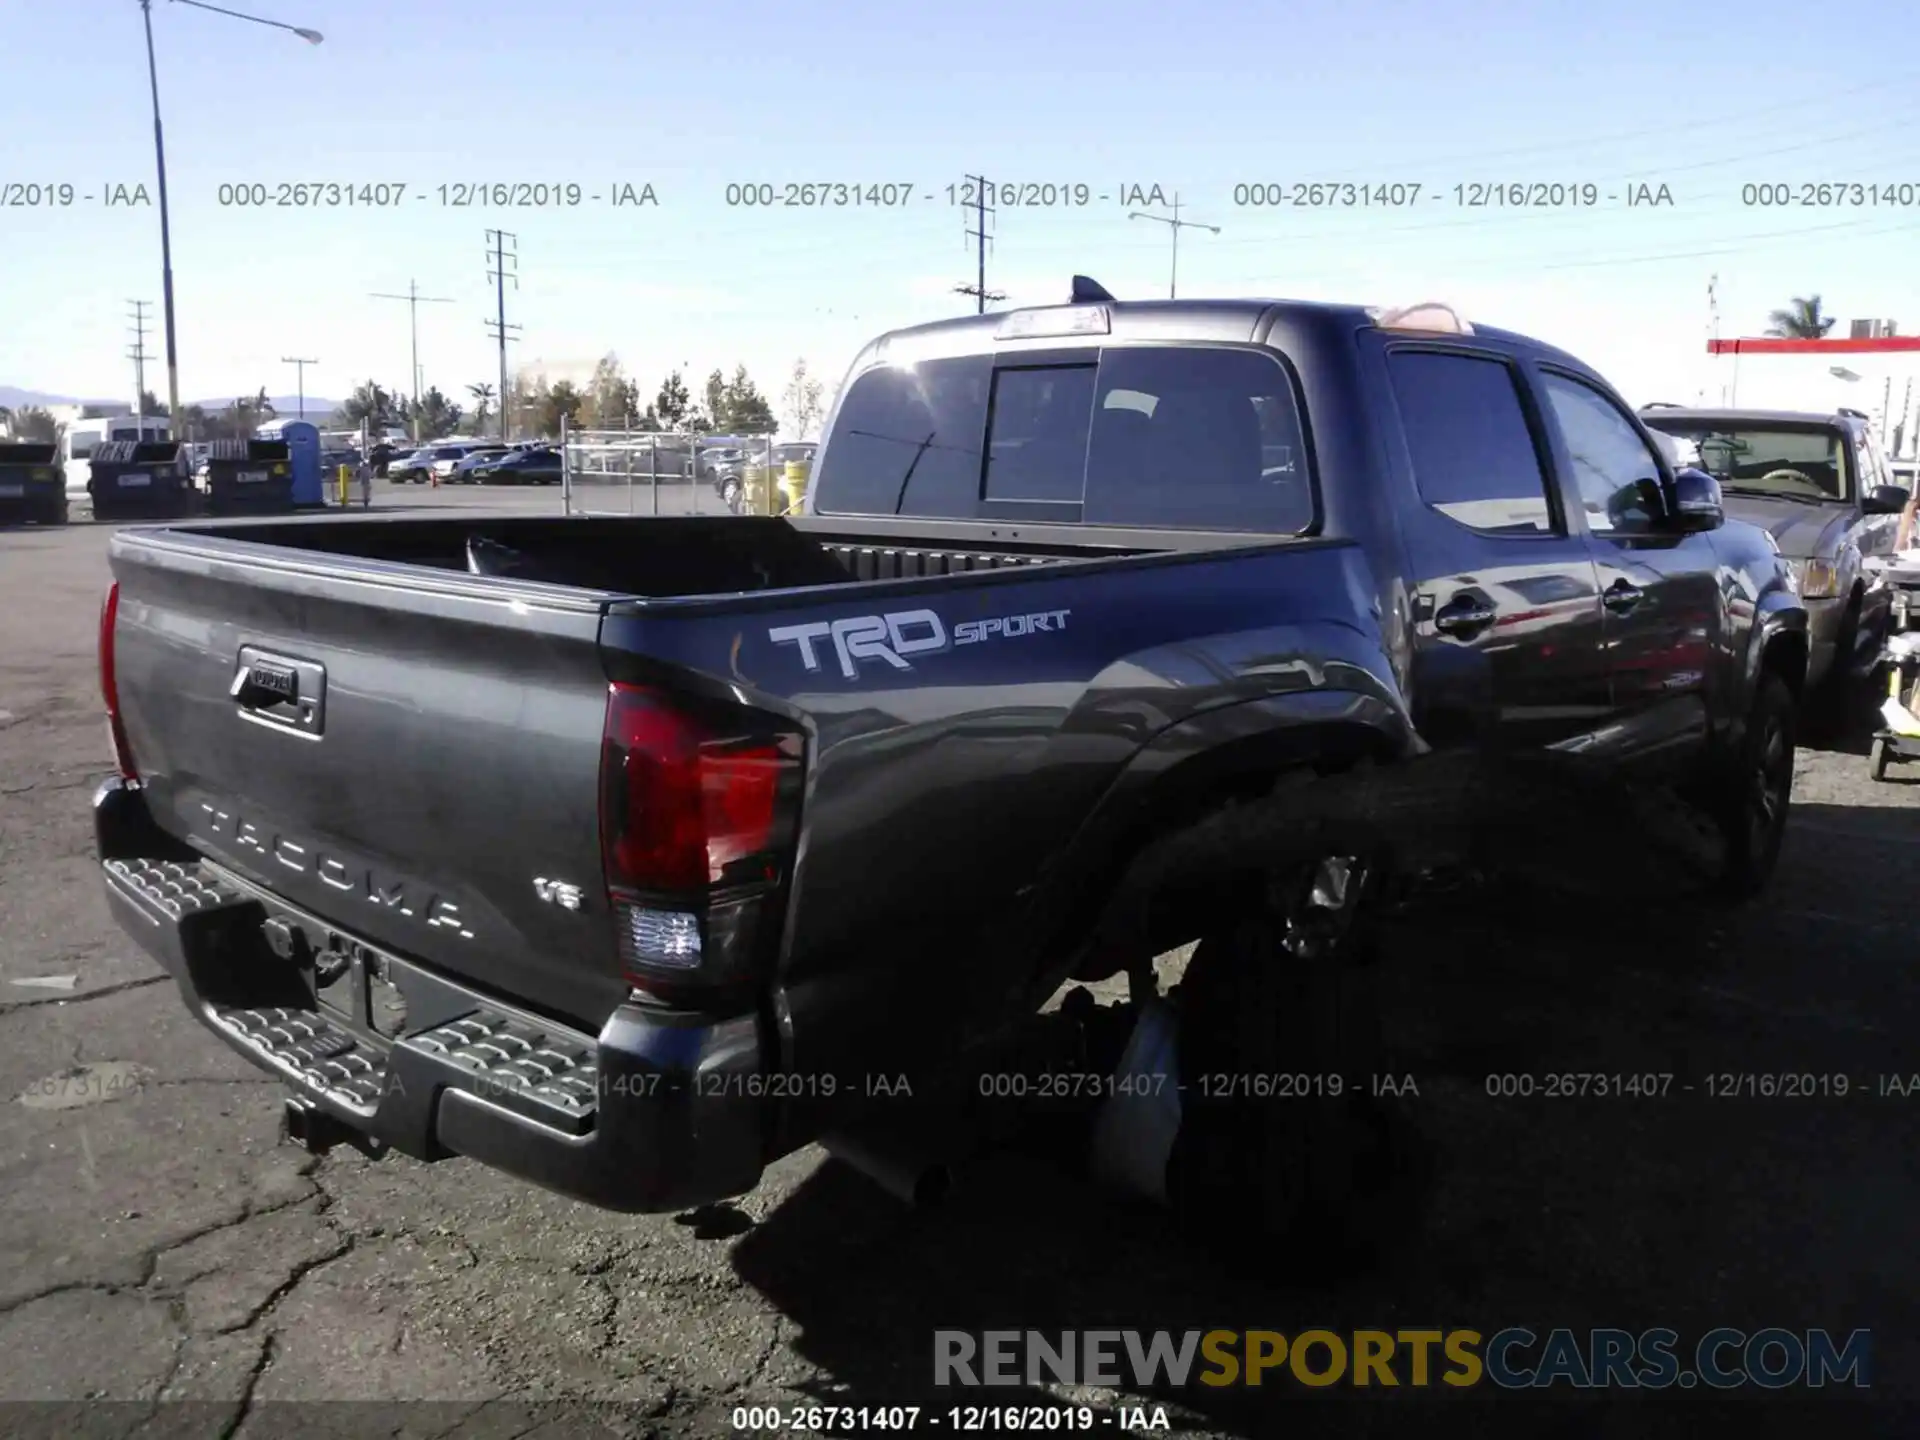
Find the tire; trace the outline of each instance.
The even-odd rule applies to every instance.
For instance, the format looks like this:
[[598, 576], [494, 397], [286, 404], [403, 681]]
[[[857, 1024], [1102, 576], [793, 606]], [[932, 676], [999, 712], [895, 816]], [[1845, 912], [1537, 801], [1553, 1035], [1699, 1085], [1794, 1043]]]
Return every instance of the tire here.
[[1859, 595], [1850, 599], [1837, 633], [1833, 657], [1827, 672], [1802, 706], [1803, 733], [1806, 739], [1837, 742], [1845, 735], [1857, 689], [1853, 666], [1860, 635], [1862, 605]]
[[[1377, 1260], [1381, 1243], [1413, 1233], [1405, 1214], [1408, 1198], [1423, 1195], [1430, 1172], [1415, 1133], [1395, 1100], [1373, 1094], [1373, 1077], [1391, 1074], [1365, 963], [1371, 947], [1358, 931], [1309, 956], [1290, 946], [1294, 923], [1279, 913], [1249, 913], [1232, 920], [1199, 944], [1173, 997], [1180, 1013], [1179, 1061], [1182, 1119], [1167, 1170], [1168, 1199], [1198, 1240], [1223, 1245], [1234, 1264], [1258, 1255], [1292, 1278], [1328, 1279]], [[1223, 1077], [1322, 1077], [1289, 1093], [1250, 1093], [1236, 1086], [1220, 1093]]]
[[1871, 776], [1875, 782], [1885, 781], [1892, 756], [1891, 742], [1882, 737], [1875, 742], [1871, 758]]
[[1715, 889], [1722, 898], [1734, 901], [1750, 900], [1766, 888], [1777, 865], [1790, 807], [1795, 749], [1796, 706], [1790, 690], [1779, 676], [1767, 672], [1761, 677], [1737, 755], [1731, 758], [1711, 809], [1727, 845], [1726, 866]]

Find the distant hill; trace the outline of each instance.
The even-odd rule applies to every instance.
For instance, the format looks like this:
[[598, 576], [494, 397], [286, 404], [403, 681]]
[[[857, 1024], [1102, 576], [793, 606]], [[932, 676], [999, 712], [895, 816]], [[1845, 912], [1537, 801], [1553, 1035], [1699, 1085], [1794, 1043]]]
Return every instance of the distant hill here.
[[[107, 405], [129, 403], [118, 399], [85, 398], [37, 391], [12, 386], [0, 385], [0, 405], [12, 409], [25, 407], [70, 404]], [[308, 420], [322, 420], [336, 410], [341, 402], [323, 397], [307, 396], [303, 404]], [[277, 413], [283, 416], [295, 416], [300, 410], [300, 398], [295, 395], [273, 395], [269, 398]], [[212, 399], [188, 401], [205, 409], [224, 409], [238, 396], [228, 395]]]
[[0, 385], [0, 405], [13, 409], [31, 406], [43, 406], [59, 404], [108, 404], [125, 403], [113, 400], [87, 399], [35, 391], [12, 386]]

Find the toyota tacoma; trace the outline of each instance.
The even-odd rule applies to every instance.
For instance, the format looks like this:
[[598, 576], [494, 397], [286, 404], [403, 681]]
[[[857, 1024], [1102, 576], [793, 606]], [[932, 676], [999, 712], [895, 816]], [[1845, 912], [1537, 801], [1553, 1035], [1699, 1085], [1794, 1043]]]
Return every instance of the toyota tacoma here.
[[[295, 1138], [436, 1160], [461, 1155], [600, 1206], [635, 1212], [679, 1209], [751, 1191], [771, 1161], [815, 1140], [885, 1169], [873, 1136], [988, 1054], [1071, 982], [1126, 977], [1140, 1006], [1158, 1003], [1153, 958], [1196, 941], [1177, 1000], [1181, 1073], [1363, 1072], [1376, 1054], [1360, 958], [1368, 909], [1447, 869], [1518, 865], [1617, 822], [1632, 843], [1602, 844], [1610, 877], [1666, 822], [1710, 889], [1748, 896], [1773, 869], [1792, 789], [1795, 702], [1808, 665], [1806, 612], [1765, 533], [1725, 518], [1711, 477], [1669, 465], [1635, 412], [1572, 355], [1429, 305], [1400, 310], [1269, 300], [1121, 302], [1077, 276], [1070, 302], [892, 331], [859, 354], [828, 420], [806, 517], [409, 516], [143, 526], [115, 534], [99, 660], [117, 770], [93, 802], [105, 889], [120, 924], [168, 968], [190, 1010], [225, 1043], [286, 1083]], [[1355, 1184], [1378, 1099], [1357, 1083], [1286, 1103], [1190, 1089], [1182, 1096], [1179, 1197], [1223, 1196], [1276, 1236]]]

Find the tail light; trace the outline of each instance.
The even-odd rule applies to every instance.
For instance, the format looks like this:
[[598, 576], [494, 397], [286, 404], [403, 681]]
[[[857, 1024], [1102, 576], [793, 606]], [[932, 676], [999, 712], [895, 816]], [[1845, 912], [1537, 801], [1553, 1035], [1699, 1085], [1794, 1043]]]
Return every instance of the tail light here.
[[115, 634], [118, 600], [118, 582], [111, 583], [103, 602], [99, 625], [98, 654], [102, 697], [108, 715], [112, 747], [118, 771], [125, 780], [136, 781], [140, 778], [126, 734], [118, 703], [115, 657]]
[[616, 683], [609, 687], [602, 755], [601, 839], [605, 881], [616, 920], [621, 968], [637, 987], [658, 994], [732, 987], [761, 974], [778, 937], [778, 918], [797, 834], [804, 738], [767, 716], [742, 707], [712, 708], [654, 690]]

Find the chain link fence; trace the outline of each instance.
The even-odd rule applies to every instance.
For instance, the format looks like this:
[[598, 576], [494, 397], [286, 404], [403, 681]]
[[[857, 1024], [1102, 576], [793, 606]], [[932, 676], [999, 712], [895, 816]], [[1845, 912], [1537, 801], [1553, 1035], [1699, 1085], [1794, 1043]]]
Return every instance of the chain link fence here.
[[564, 513], [594, 515], [717, 515], [784, 512], [789, 502], [782, 486], [785, 452], [795, 447], [776, 444], [773, 438], [615, 430], [581, 430], [564, 428], [558, 445], [563, 457], [562, 505]]

